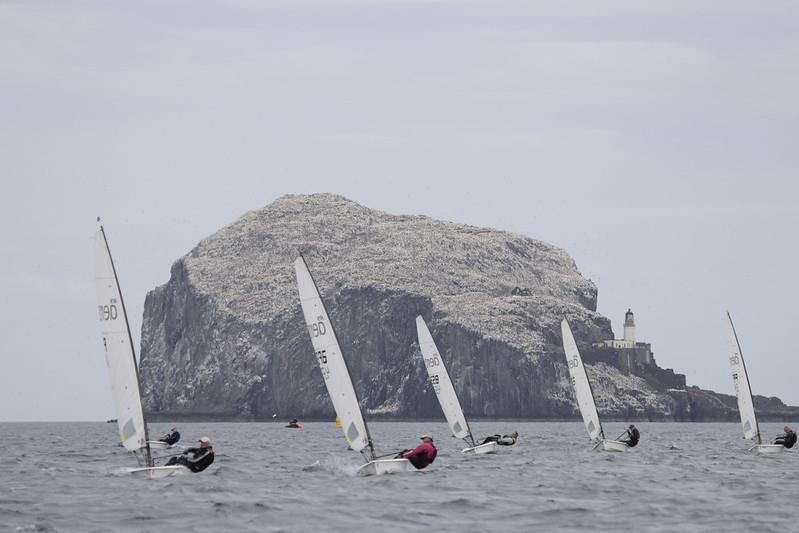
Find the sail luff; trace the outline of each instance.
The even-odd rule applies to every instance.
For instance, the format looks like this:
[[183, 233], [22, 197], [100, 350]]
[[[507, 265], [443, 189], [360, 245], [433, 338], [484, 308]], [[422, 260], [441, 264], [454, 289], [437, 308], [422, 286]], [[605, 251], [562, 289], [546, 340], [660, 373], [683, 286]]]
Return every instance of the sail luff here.
[[418, 339], [421, 353], [434, 391], [444, 413], [453, 436], [460, 438], [468, 437], [475, 446], [474, 438], [462, 409], [460, 402], [449, 375], [445, 364], [422, 316], [417, 316], [416, 321]]
[[[116, 409], [121, 442], [125, 448], [132, 451], [144, 449], [148, 466], [152, 466], [152, 457], [148, 442], [148, 434], [140, 394], [140, 384], [134, 346], [126, 309], [118, 277], [104, 229], [101, 225], [96, 238], [96, 284], [101, 328]], [[115, 306], [118, 298], [119, 309]]]
[[563, 319], [561, 323], [563, 345], [569, 371], [580, 411], [589, 436], [593, 440], [604, 439], [604, 434], [596, 407], [592, 389], [581, 357], [567, 320]]
[[343, 432], [350, 447], [357, 452], [368, 446], [372, 459], [376, 458], [373, 443], [355, 391], [350, 373], [342, 352], [332, 323], [316, 284], [302, 255], [295, 260], [294, 265], [301, 305], [308, 330], [325, 384], [337, 415], [341, 419]]
[[745, 438], [750, 439], [756, 439], [758, 444], [763, 444], [755, 412], [751, 387], [745, 362], [737, 335], [729, 312], [727, 312], [727, 325], [729, 348], [731, 353], [729, 357], [741, 422]]

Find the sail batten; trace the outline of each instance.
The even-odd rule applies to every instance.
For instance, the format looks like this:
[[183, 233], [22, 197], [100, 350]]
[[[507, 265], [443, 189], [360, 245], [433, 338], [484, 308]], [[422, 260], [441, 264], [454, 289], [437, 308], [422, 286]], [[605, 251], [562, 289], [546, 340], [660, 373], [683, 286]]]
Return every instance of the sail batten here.
[[114, 264], [103, 228], [101, 227], [95, 236], [95, 280], [100, 328], [110, 379], [117, 417], [120, 441], [124, 447], [130, 451], [138, 451], [144, 449], [147, 462], [151, 462], [145, 418], [141, 402], [137, 364], [126, 310]]
[[299, 256], [294, 264], [301, 305], [306, 324], [326, 387], [341, 425], [345, 438], [353, 450], [360, 451], [368, 446], [374, 459], [374, 452], [371, 440], [348, 369], [333, 327], [316, 285], [303, 258]]
[[432, 385], [437, 398], [441, 406], [453, 436], [460, 438], [469, 438], [474, 447], [475, 443], [455, 390], [443, 360], [422, 316], [417, 316], [416, 320], [417, 332], [421, 353]]
[[561, 323], [563, 345], [572, 384], [574, 388], [579, 408], [586, 428], [592, 440], [605, 439], [589, 380], [581, 357], [567, 320], [563, 319]]
[[727, 312], [727, 327], [729, 351], [729, 358], [741, 422], [745, 438], [756, 441], [758, 445], [762, 443], [754, 407], [750, 383], [739, 341], [729, 312]]

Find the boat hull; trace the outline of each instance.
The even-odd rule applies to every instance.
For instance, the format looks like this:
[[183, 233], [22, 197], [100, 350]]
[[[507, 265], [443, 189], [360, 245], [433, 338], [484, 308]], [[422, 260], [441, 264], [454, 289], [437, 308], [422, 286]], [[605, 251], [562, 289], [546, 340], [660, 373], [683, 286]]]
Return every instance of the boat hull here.
[[474, 453], [475, 455], [488, 454], [493, 454], [497, 453], [499, 449], [499, 445], [495, 442], [490, 442], [473, 447], [469, 447], [462, 450], [462, 453]]
[[415, 471], [415, 467], [406, 459], [382, 459], [369, 462], [358, 469], [358, 475], [365, 476], [390, 474]]
[[769, 454], [782, 453], [785, 449], [784, 445], [778, 444], [762, 444], [756, 446], [756, 450], [758, 454]]
[[151, 450], [161, 450], [168, 449], [172, 447], [172, 445], [162, 441], [148, 441], [149, 446]]
[[179, 472], [188, 470], [184, 466], [178, 465], [171, 466], [148, 467], [131, 469], [127, 472], [136, 477], [141, 478], [158, 479], [173, 476]]
[[623, 452], [629, 449], [628, 445], [624, 442], [613, 440], [603, 440], [599, 448], [604, 451], [613, 452]]

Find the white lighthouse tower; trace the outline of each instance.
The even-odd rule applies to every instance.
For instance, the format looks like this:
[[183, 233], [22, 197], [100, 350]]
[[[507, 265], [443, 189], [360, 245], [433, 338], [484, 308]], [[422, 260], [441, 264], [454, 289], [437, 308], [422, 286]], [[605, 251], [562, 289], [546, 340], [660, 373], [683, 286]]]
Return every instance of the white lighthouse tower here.
[[629, 308], [625, 315], [624, 328], [624, 341], [630, 342], [634, 348], [635, 344], [635, 329], [634, 314]]

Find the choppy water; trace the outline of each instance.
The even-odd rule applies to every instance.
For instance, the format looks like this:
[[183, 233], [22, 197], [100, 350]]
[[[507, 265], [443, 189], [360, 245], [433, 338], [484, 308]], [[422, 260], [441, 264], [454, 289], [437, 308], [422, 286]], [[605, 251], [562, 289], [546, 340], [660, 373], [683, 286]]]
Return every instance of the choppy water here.
[[[592, 453], [581, 423], [473, 422], [476, 435], [517, 430], [521, 435], [518, 445], [496, 456], [462, 456], [460, 442], [445, 435], [445, 423], [373, 423], [369, 426], [380, 451], [411, 447], [423, 431], [436, 436], [440, 456], [428, 470], [409, 474], [365, 478], [355, 477], [360, 455], [345, 450], [341, 433], [330, 423], [308, 423], [303, 430], [284, 429], [281, 424], [239, 423], [180, 424], [185, 444], [207, 434], [215, 441], [216, 461], [206, 472], [158, 480], [141, 480], [118, 474], [120, 469], [136, 465], [133, 457], [114, 445], [115, 425], [100, 423], [0, 423], [0, 451], [4, 460], [0, 480], [0, 528], [12, 531], [312, 531], [414, 531], [425, 526], [437, 531], [617, 531], [796, 531], [797, 451], [766, 458], [748, 454], [737, 424], [641, 423], [642, 443], [628, 454]], [[611, 423], [605, 428], [609, 438], [623, 432], [624, 425]], [[771, 437], [781, 430], [781, 424], [763, 424], [762, 431]], [[166, 424], [152, 424], [153, 435], [166, 431]]]

